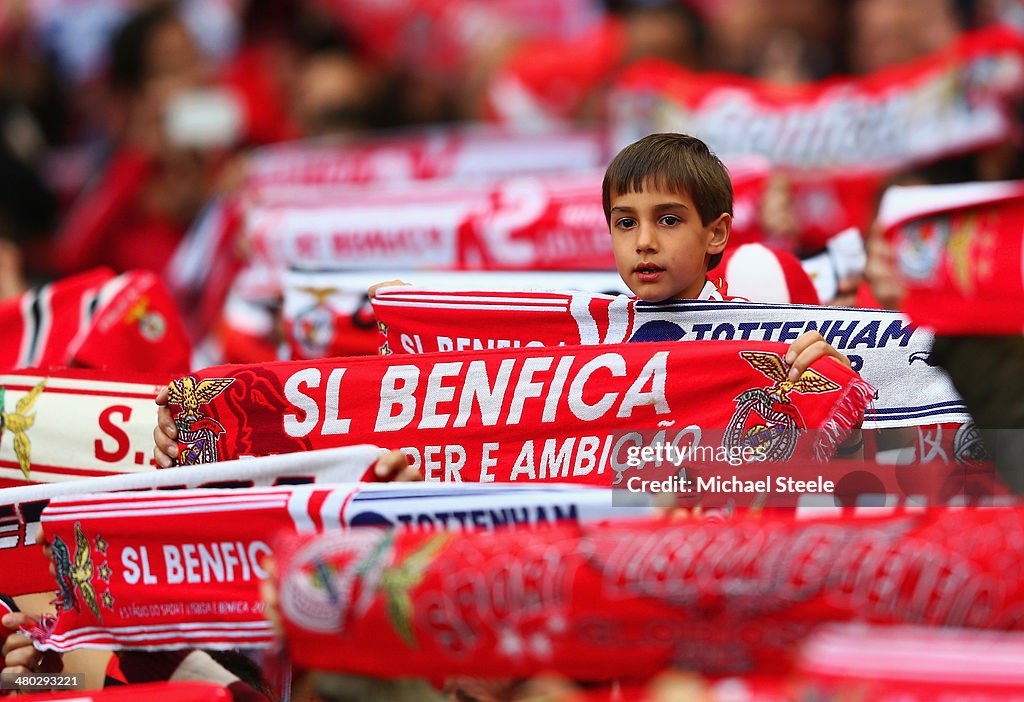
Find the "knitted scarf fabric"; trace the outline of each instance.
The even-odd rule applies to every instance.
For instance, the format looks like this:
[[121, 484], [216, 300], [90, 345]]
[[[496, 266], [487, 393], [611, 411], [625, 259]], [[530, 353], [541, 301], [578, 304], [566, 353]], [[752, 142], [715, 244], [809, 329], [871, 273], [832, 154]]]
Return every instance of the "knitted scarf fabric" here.
[[[293, 359], [308, 359], [355, 355], [376, 354], [380, 345], [377, 323], [366, 292], [370, 286], [396, 276], [393, 270], [381, 271], [287, 271], [284, 276], [283, 306], [281, 310], [284, 332]], [[569, 289], [608, 294], [630, 294], [615, 271], [556, 272], [546, 271], [418, 271], [410, 277], [417, 282], [417, 286], [432, 289], [470, 290], [475, 289], [518, 291], [536, 289], [560, 290]]]
[[179, 431], [179, 460], [184, 464], [360, 443], [402, 448], [429, 480], [493, 482], [563, 479], [607, 485], [608, 469], [623, 463], [628, 448], [658, 437], [671, 442], [751, 449], [767, 460], [829, 457], [861, 419], [874, 390], [856, 374], [833, 359], [821, 358], [795, 385], [787, 384], [783, 345], [767, 342], [723, 343], [697, 342], [684, 345], [672, 343], [470, 351], [459, 357], [437, 354], [212, 367], [172, 382], [170, 399]]
[[988, 629], [1021, 628], [1024, 513], [1020, 509], [933, 511], [898, 517], [800, 521], [750, 518], [718, 523], [695, 521], [552, 528], [548, 531], [418, 535], [360, 531], [289, 540], [276, 548], [280, 606], [294, 663], [307, 667], [373, 675], [523, 677], [550, 670], [580, 680], [645, 678], [671, 665], [712, 672], [781, 672], [790, 664], [793, 647], [823, 621], [854, 621]]
[[863, 378], [879, 390], [873, 406], [865, 417], [865, 428], [883, 428], [952, 422], [963, 424], [971, 419], [947, 375], [929, 363], [932, 334], [912, 327], [907, 319], [895, 312], [814, 306], [689, 300], [649, 303], [612, 296], [570, 292], [447, 291], [405, 286], [380, 289], [372, 303], [386, 341], [382, 353], [404, 354], [500, 347], [555, 346], [562, 344], [603, 344], [634, 341], [764, 340], [791, 343], [806, 331], [816, 330], [838, 350], [848, 356]]
[[1021, 263], [1024, 257], [1024, 182], [1005, 182], [941, 186], [920, 186], [893, 188], [887, 191], [880, 213], [906, 288], [905, 311], [914, 322], [944, 335], [1020, 335], [1024, 330], [1024, 274]]
[[20, 595], [52, 590], [53, 580], [40, 547], [40, 519], [43, 509], [56, 497], [81, 495], [96, 492], [181, 489], [202, 487], [215, 488], [237, 488], [318, 482], [350, 482], [367, 478], [367, 471], [382, 451], [376, 447], [360, 446], [225, 462], [193, 467], [186, 471], [172, 470], [162, 471], [150, 470], [129, 474], [121, 474], [2, 489], [0, 493], [0, 570], [5, 571], [4, 588], [8, 594]]
[[16, 298], [0, 303], [0, 317], [7, 332], [0, 346], [0, 369], [74, 365], [89, 368], [142, 372], [183, 372], [189, 368], [191, 345], [175, 306], [157, 275], [136, 270], [118, 276], [108, 269], [97, 269], [30, 290]]
[[72, 479], [153, 470], [154, 397], [170, 376], [161, 373], [137, 374], [113, 373], [90, 370], [64, 369], [47, 371], [13, 371], [0, 376], [0, 407], [5, 413], [0, 442], [0, 487], [22, 485], [28, 482], [54, 482]]
[[[776, 167], [791, 170], [891, 173], [915, 163], [928, 162], [1011, 139], [1015, 125], [1007, 106], [1024, 86], [1024, 41], [1018, 31], [1005, 25], [965, 34], [945, 48], [909, 65], [883, 69], [863, 77], [780, 87], [743, 77], [694, 73], [662, 60], [637, 61], [618, 75], [609, 97], [611, 127], [620, 146], [652, 133], [672, 131], [698, 135], [720, 156], [757, 154], [768, 158]], [[963, 75], [974, 76], [970, 81], [957, 81]]]
[[268, 577], [262, 563], [276, 534], [340, 529], [352, 526], [392, 525], [419, 533], [549, 525], [559, 521], [593, 521], [631, 514], [650, 516], [650, 510], [614, 507], [610, 490], [592, 488], [490, 487], [390, 484], [371, 486], [310, 486], [108, 494], [54, 498], [43, 512], [42, 523], [54, 553], [58, 590], [56, 622], [46, 622], [35, 634], [41, 647], [62, 651], [82, 647], [159, 649], [189, 647], [225, 648], [272, 645], [273, 635], [260, 603], [259, 583]]

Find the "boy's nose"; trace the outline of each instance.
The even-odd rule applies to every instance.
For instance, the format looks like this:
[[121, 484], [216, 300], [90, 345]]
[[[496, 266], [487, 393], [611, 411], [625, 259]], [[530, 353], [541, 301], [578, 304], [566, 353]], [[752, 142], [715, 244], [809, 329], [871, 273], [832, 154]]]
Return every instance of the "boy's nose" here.
[[657, 251], [657, 237], [653, 226], [641, 224], [637, 226], [636, 248], [638, 252], [645, 251]]

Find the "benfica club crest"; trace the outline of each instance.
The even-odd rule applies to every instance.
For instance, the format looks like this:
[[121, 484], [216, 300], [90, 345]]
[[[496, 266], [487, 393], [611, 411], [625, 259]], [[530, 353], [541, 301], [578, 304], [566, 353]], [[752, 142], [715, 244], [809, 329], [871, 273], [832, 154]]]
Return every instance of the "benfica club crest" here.
[[156, 343], [163, 339], [166, 333], [167, 325], [165, 318], [158, 310], [149, 310], [150, 301], [148, 296], [142, 296], [128, 311], [122, 321], [129, 325], [136, 324], [142, 337], [149, 341]]
[[[414, 611], [411, 590], [420, 584], [428, 567], [448, 540], [447, 534], [434, 536], [399, 562], [390, 563], [394, 555], [394, 531], [381, 532], [375, 529], [349, 531], [338, 543], [326, 537], [296, 559], [303, 562], [299, 577], [285, 580], [282, 586], [282, 608], [292, 620], [313, 631], [342, 632], [351, 620], [367, 611], [378, 593], [382, 596], [389, 619], [396, 632], [410, 648], [418, 647], [413, 630]], [[331, 565], [340, 561], [339, 554], [351, 555], [351, 559], [343, 566]]]
[[335, 333], [334, 315], [326, 305], [327, 297], [337, 292], [336, 288], [301, 287], [297, 290], [313, 297], [315, 302], [294, 317], [292, 333], [296, 342], [307, 358], [321, 358], [325, 356], [329, 345]]
[[169, 387], [169, 402], [180, 406], [182, 410], [175, 421], [178, 432], [178, 440], [183, 449], [179, 452], [178, 464], [189, 465], [210, 463], [218, 461], [217, 443], [218, 437], [226, 432], [224, 427], [216, 420], [200, 412], [199, 407], [210, 402], [233, 382], [234, 378], [216, 378], [203, 380], [197, 383], [193, 376], [186, 377], [172, 381]]
[[[68, 547], [61, 538], [55, 537], [52, 542], [52, 550], [59, 591], [57, 605], [60, 611], [80, 611], [83, 603], [98, 620], [102, 621], [101, 608], [113, 611], [114, 600], [109, 589], [109, 583], [112, 572], [106, 559], [108, 545], [101, 536], [97, 536], [91, 545], [78, 522], [74, 524], [75, 550], [73, 559]], [[97, 555], [94, 560], [93, 546]]]
[[746, 447], [764, 456], [762, 460], [775, 461], [788, 459], [793, 454], [799, 434], [807, 428], [803, 419], [788, 397], [789, 392], [810, 393], [824, 393], [840, 390], [841, 386], [813, 370], [806, 370], [797, 381], [788, 381], [786, 365], [780, 356], [773, 353], [744, 351], [739, 354], [756, 369], [775, 382], [775, 386], [747, 390], [735, 399], [738, 406], [726, 430], [724, 444], [727, 448], [741, 450]]

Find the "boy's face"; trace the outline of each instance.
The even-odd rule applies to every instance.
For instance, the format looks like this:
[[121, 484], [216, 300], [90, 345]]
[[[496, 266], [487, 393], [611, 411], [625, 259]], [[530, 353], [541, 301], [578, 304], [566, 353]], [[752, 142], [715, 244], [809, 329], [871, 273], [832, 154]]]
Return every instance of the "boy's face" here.
[[646, 183], [643, 191], [623, 194], [612, 193], [610, 200], [610, 225], [613, 249], [618, 271], [624, 282], [641, 300], [654, 302], [675, 299], [696, 299], [705, 284], [708, 256], [724, 251], [731, 226], [731, 216], [725, 212], [705, 227], [690, 196], [685, 193], [667, 192], [648, 188]]

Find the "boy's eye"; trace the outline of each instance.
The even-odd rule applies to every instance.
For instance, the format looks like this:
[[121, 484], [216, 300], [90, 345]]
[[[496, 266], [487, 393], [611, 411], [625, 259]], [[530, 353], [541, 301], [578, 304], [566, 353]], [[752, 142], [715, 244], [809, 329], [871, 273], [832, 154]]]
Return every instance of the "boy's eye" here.
[[616, 220], [616, 227], [623, 229], [628, 229], [633, 228], [636, 224], [636, 220], [632, 218], [628, 217], [624, 217]]
[[674, 215], [666, 215], [661, 218], [660, 223], [665, 226], [675, 226], [683, 221], [678, 217]]

